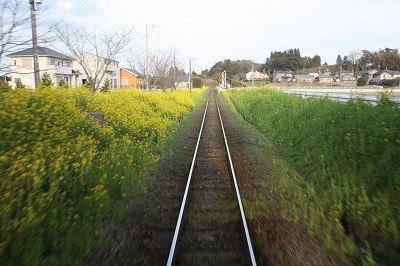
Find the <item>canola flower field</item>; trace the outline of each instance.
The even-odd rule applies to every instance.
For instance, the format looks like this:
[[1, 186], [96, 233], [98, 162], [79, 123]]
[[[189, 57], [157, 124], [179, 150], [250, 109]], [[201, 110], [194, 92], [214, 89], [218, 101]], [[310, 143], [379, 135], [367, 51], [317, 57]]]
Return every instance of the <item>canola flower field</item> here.
[[326, 250], [330, 253], [350, 255], [356, 264], [373, 265], [377, 262], [393, 265], [398, 263], [400, 243], [400, 106], [390, 102], [383, 94], [378, 106], [374, 107], [357, 99], [346, 103], [321, 98], [304, 99], [295, 95], [289, 95], [266, 88], [250, 90], [233, 90], [222, 94], [244, 119], [266, 135], [276, 149], [278, 154], [295, 169], [294, 174], [282, 176], [277, 179], [265, 176], [274, 197], [281, 199], [282, 204], [279, 208], [287, 219], [302, 222], [310, 232], [318, 237]]
[[[163, 93], [146, 93], [137, 91], [120, 89], [107, 93], [92, 93], [85, 89], [66, 89], [45, 88], [32, 92], [24, 89], [0, 93], [0, 130], [1, 134], [0, 151], [0, 265], [36, 265], [45, 262], [50, 263], [65, 262], [68, 258], [86, 256], [90, 249], [90, 244], [94, 237], [100, 237], [102, 233], [101, 220], [110, 213], [111, 202], [125, 198], [128, 193], [140, 192], [143, 173], [157, 161], [165, 139], [171, 134], [175, 126], [185, 119], [202, 97], [205, 90], [191, 91], [178, 91]], [[100, 126], [88, 112], [104, 112], [105, 126]]]

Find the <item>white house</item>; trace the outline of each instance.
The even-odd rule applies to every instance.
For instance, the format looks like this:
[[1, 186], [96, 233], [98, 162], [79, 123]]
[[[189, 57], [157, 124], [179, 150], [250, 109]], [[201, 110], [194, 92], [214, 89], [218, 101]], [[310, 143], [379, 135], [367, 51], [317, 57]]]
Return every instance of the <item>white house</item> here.
[[372, 79], [373, 81], [378, 83], [383, 80], [390, 80], [398, 78], [400, 78], [400, 73], [399, 71], [395, 71], [389, 70], [385, 69], [387, 70], [382, 70], [378, 71], [373, 74], [373, 78]]
[[[72, 58], [49, 48], [40, 47], [38, 48], [39, 66], [39, 74], [41, 78], [44, 73], [49, 74], [55, 86], [63, 79], [64, 79], [70, 87], [80, 86], [88, 82], [87, 74], [85, 72], [81, 64], [80, 64]], [[14, 88], [18, 80], [28, 87], [35, 88], [33, 61], [33, 52], [31, 47], [8, 55], [10, 59], [12, 81], [9, 83]], [[81, 54], [81, 59], [85, 64], [86, 71], [93, 77], [96, 73], [100, 73], [98, 79], [104, 73], [100, 86], [104, 83], [104, 80], [109, 79], [111, 82], [111, 88], [116, 88], [120, 87], [120, 73], [119, 62], [101, 57], [96, 56], [88, 53]]]
[[246, 80], [250, 80], [248, 81], [255, 80], [263, 80], [268, 79], [268, 75], [266, 74], [261, 73], [256, 70], [257, 71], [251, 71], [246, 74]]
[[[79, 85], [78, 80], [79, 73], [73, 70], [73, 58], [48, 48], [42, 47], [38, 47], [39, 70], [40, 78], [45, 73], [49, 74], [54, 84], [57, 85], [62, 78], [67, 82], [69, 86], [75, 86]], [[8, 55], [10, 60], [11, 76], [11, 80], [10, 84], [13, 88], [18, 80], [28, 87], [35, 88], [33, 61], [33, 52], [31, 47]]]
[[[120, 87], [120, 71], [119, 62], [117, 61], [98, 56], [88, 53], [81, 53], [80, 59], [89, 75], [93, 78], [98, 75], [97, 81], [99, 80], [104, 72], [104, 76], [99, 85], [101, 87], [106, 79], [111, 80], [111, 88], [116, 88]], [[88, 77], [82, 65], [77, 61], [73, 61], [73, 66], [74, 70], [80, 71], [80, 84], [85, 84], [89, 82]]]

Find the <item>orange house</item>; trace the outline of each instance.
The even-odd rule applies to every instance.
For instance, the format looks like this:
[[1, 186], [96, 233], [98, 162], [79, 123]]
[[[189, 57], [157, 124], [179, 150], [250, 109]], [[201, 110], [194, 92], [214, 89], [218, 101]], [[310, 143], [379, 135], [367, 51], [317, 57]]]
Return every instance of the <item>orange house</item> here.
[[120, 75], [121, 87], [129, 88], [133, 88], [144, 89], [144, 75], [138, 72], [134, 69], [125, 68], [121, 68], [120, 71]]

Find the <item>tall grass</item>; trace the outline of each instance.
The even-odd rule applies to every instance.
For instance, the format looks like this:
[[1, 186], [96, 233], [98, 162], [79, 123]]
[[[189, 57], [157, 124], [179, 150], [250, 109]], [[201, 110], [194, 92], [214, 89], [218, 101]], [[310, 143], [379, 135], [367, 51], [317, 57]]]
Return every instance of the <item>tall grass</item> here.
[[[106, 94], [98, 93], [94, 94], [84, 89], [62, 89], [48, 88], [32, 92], [21, 90], [0, 93], [0, 174], [0, 265], [75, 264], [89, 252], [93, 238], [102, 235], [101, 224], [103, 217], [111, 212], [110, 205], [113, 201], [124, 198], [129, 193], [141, 190], [142, 174], [148, 166], [157, 161], [164, 139], [171, 134], [174, 126], [185, 118], [195, 105], [202, 92], [144, 93], [135, 91], [119, 90]], [[92, 111], [102, 111], [105, 116], [105, 127], [100, 127], [88, 113]]]
[[372, 254], [364, 254], [371, 249], [374, 256], [390, 264], [397, 262], [400, 243], [400, 192], [400, 108], [383, 96], [376, 108], [359, 100], [343, 103], [322, 98], [303, 99], [295, 95], [288, 95], [264, 88], [265, 89], [233, 91], [224, 95], [245, 119], [267, 135], [275, 144], [280, 153], [299, 173], [299, 178], [282, 178], [281, 186], [287, 186], [279, 191], [287, 194], [288, 203], [286, 207], [291, 208], [294, 216], [301, 217], [313, 233], [319, 236], [328, 250], [344, 251], [353, 257], [357, 262], [370, 260]]

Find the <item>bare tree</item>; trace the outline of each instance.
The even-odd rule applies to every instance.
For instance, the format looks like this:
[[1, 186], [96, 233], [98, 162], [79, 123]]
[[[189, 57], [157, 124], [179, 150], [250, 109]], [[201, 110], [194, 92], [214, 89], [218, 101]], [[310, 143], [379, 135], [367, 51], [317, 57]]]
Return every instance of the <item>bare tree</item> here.
[[[177, 70], [182, 68], [182, 64], [177, 60], [173, 57], [173, 52], [163, 51], [160, 50], [155, 52], [150, 52], [148, 55], [148, 61], [147, 72], [150, 77], [148, 82], [149, 82], [150, 87], [158, 86], [160, 88], [164, 91], [169, 88], [174, 89], [175, 87], [175, 81], [174, 68], [176, 69], [175, 74], [179, 74], [181, 72]], [[130, 66], [139, 70], [140, 72], [145, 73], [146, 59], [144, 52], [139, 52], [131, 59], [127, 60]]]
[[144, 51], [140, 51], [142, 52], [135, 53], [133, 57], [126, 60], [130, 67], [137, 70], [138, 71], [143, 74], [145, 74], [146, 62], [146, 57]]
[[104, 32], [101, 34], [97, 34], [96, 31], [92, 32], [87, 31], [82, 27], [67, 23], [64, 21], [52, 24], [52, 29], [61, 42], [66, 46], [70, 53], [70, 54], [82, 67], [94, 92], [98, 90], [106, 72], [111, 63], [115, 62], [116, 58], [133, 40], [133, 31], [122, 28], [111, 33]]
[[5, 64], [3, 59], [5, 55], [14, 51], [22, 45], [30, 43], [31, 39], [20, 40], [20, 33], [28, 28], [30, 19], [29, 13], [29, 9], [26, 4], [29, 1], [19, 0], [0, 0], [0, 65], [0, 73], [6, 71], [8, 64]]
[[356, 67], [356, 71], [358, 71], [358, 69], [359, 59], [360, 59], [362, 55], [362, 51], [353, 51], [348, 55], [348, 59], [352, 62], [354, 68], [354, 66]]

